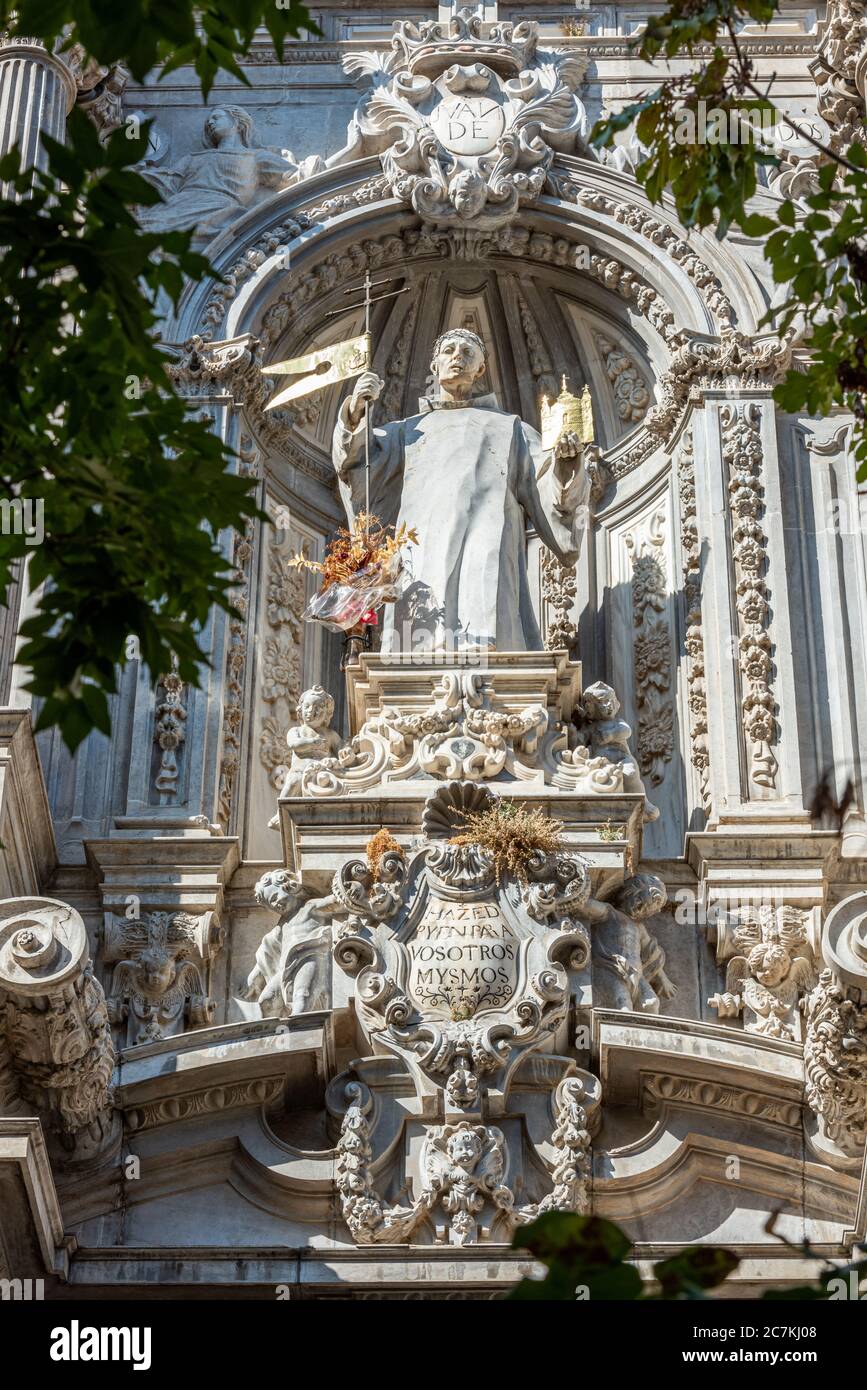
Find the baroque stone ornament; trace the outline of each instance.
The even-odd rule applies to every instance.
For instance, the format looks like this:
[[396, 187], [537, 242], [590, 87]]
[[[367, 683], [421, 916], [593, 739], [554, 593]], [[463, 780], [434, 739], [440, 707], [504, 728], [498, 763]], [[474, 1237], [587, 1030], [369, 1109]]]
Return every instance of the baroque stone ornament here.
[[159, 762], [154, 780], [154, 784], [161, 805], [170, 805], [178, 802], [179, 772], [178, 753], [185, 740], [185, 722], [188, 714], [184, 703], [185, 684], [178, 674], [176, 668], [160, 677], [156, 701], [154, 739], [159, 751]]
[[691, 431], [685, 435], [680, 448], [677, 465], [681, 524], [681, 550], [683, 567], [686, 629], [684, 639], [690, 736], [690, 759], [697, 773], [702, 807], [707, 816], [711, 808], [710, 773], [704, 639], [702, 629], [701, 596], [702, 562], [698, 528], [693, 437]]
[[754, 403], [726, 403], [720, 410], [723, 458], [727, 466], [740, 633], [739, 642], [739, 664], [743, 682], [742, 721], [749, 751], [749, 776], [756, 787], [775, 789], [778, 766], [771, 746], [777, 739], [776, 705], [771, 687], [773, 664], [769, 625], [770, 607], [769, 602], [767, 540], [762, 523], [765, 509], [762, 470], [761, 411]]
[[378, 152], [391, 194], [412, 207], [427, 223], [489, 229], [503, 226], [513, 219], [521, 205], [534, 201], [545, 188], [556, 152], [591, 154], [585, 140], [589, 123], [578, 94], [588, 60], [572, 50], [537, 50], [538, 26], [533, 22], [487, 24], [466, 8], [447, 21], [398, 22], [389, 55], [369, 51], [344, 57], [344, 70], [371, 85], [355, 114], [344, 158]]
[[[336, 1182], [344, 1218], [357, 1245], [419, 1241], [423, 1227], [433, 1230], [434, 1241], [458, 1246], [471, 1245], [479, 1241], [507, 1243], [513, 1231], [546, 1211], [589, 1212], [591, 1121], [598, 1118], [599, 1092], [595, 1078], [572, 1072], [558, 1084], [553, 1099], [554, 1121], [549, 1148], [552, 1190], [536, 1202], [518, 1203], [514, 1189], [507, 1185], [509, 1150], [502, 1128], [464, 1118], [424, 1128], [420, 1149], [418, 1195], [408, 1204], [386, 1202], [379, 1194], [374, 1178], [374, 1096], [365, 1084], [351, 1080], [345, 1087], [346, 1107], [337, 1148]], [[440, 1212], [447, 1218], [445, 1226], [438, 1221]]]
[[264, 936], [256, 952], [255, 964], [248, 977], [243, 996], [258, 1003], [263, 1017], [299, 1014], [310, 1010], [330, 1007], [331, 998], [329, 966], [333, 918], [340, 905], [334, 895], [315, 897], [287, 869], [268, 871], [257, 883], [254, 890], [257, 903], [279, 913], [279, 923]]
[[831, 0], [821, 30], [821, 40], [817, 56], [810, 68], [818, 89], [817, 100], [818, 111], [830, 130], [828, 142], [834, 153], [843, 154], [855, 140], [864, 141], [864, 121], [867, 108], [867, 12], [861, 0]]
[[453, 845], [439, 827], [450, 820], [455, 831], [474, 789], [455, 782], [439, 790], [426, 804], [427, 841], [410, 867], [395, 853], [375, 881], [365, 863], [350, 863], [335, 877], [334, 894], [352, 914], [339, 932], [333, 955], [339, 967], [355, 979], [358, 1017], [370, 1041], [401, 1057], [423, 1091], [445, 1087], [454, 1100], [502, 1091], [521, 1055], [548, 1042], [565, 1019], [569, 1004], [568, 970], [587, 964], [589, 944], [568, 919], [568, 907], [587, 885], [587, 869], [580, 857], [564, 855], [553, 862], [540, 853], [528, 867], [528, 898], [519, 885], [496, 884], [492, 860], [478, 845]]
[[657, 510], [639, 537], [627, 532], [625, 539], [632, 566], [633, 642], [633, 659], [636, 707], [638, 712], [637, 753], [641, 772], [657, 787], [664, 779], [666, 765], [673, 757], [674, 707], [671, 695], [672, 673], [672, 640], [667, 615], [669, 586], [665, 566], [665, 511]]
[[87, 1159], [106, 1145], [112, 1129], [112, 1074], [115, 1060], [105, 996], [92, 971], [86, 930], [80, 914], [62, 901], [45, 898], [15, 898], [0, 903], [0, 1018], [13, 1069], [24, 1097], [46, 1116], [50, 1127], [58, 1131], [61, 1143], [75, 1158]]
[[102, 958], [115, 963], [108, 1003], [111, 1021], [122, 1028], [126, 1047], [176, 1035], [189, 1028], [210, 1024], [216, 1004], [206, 991], [206, 964], [221, 947], [224, 935], [213, 912], [196, 916], [188, 913], [155, 911], [136, 919], [112, 919], [106, 926]]
[[721, 1019], [744, 1017], [744, 1031], [787, 1041], [799, 1041], [801, 1037], [800, 1000], [816, 985], [816, 975], [807, 935], [806, 914], [794, 907], [785, 906], [775, 909], [766, 906], [755, 909], [742, 909], [740, 922], [729, 932], [718, 933], [723, 960], [728, 956], [724, 993], [712, 997], [708, 1002]]
[[572, 615], [577, 591], [577, 578], [575, 565], [564, 565], [554, 553], [546, 548], [542, 551], [541, 562], [542, 596], [548, 608], [548, 619], [545, 625], [545, 645], [548, 650], [571, 650], [577, 640], [578, 630]]
[[[506, 660], [490, 653], [482, 669], [474, 665], [443, 670], [435, 663], [415, 679], [411, 660], [397, 669], [375, 657], [376, 693], [363, 701], [366, 715], [356, 735], [329, 756], [300, 761], [282, 797], [317, 799], [366, 794], [374, 788], [459, 779], [475, 781], [499, 780], [595, 796], [645, 793], [642, 777], [628, 745], [630, 726], [611, 714], [600, 723], [586, 718], [572, 689], [571, 673], [578, 671], [560, 653], [545, 654], [552, 674], [557, 670], [558, 692], [553, 696], [548, 676], [530, 681], [509, 679]], [[644, 818], [653, 819], [659, 813], [645, 798]], [[606, 710], [620, 704], [606, 685]]]
[[[290, 519], [281, 508], [271, 503], [269, 507], [276, 525], [269, 538], [263, 657], [260, 678], [262, 699], [268, 710], [259, 727], [259, 759], [267, 770], [270, 780], [278, 791], [285, 782], [295, 751], [288, 741], [301, 702], [303, 622], [305, 587], [303, 571], [288, 564], [292, 554]], [[293, 741], [298, 736], [293, 729]]]
[[[229, 639], [227, 646], [224, 677], [223, 734], [218, 792], [218, 818], [227, 832], [231, 824], [235, 802], [234, 797], [241, 757], [241, 744], [244, 702], [244, 679], [248, 646], [250, 570], [253, 551], [253, 525], [248, 522], [243, 533], [235, 530], [232, 537], [233, 585], [230, 595], [235, 612], [228, 619]], [[251, 438], [243, 435], [239, 447], [239, 474], [248, 477], [257, 477], [259, 453]]]
[[613, 389], [616, 411], [620, 420], [628, 427], [640, 422], [644, 418], [651, 401], [651, 395], [643, 375], [631, 356], [618, 344], [603, 336], [596, 338], [596, 345], [601, 355], [605, 369]]
[[816, 1116], [823, 1155], [829, 1145], [847, 1158], [861, 1159], [867, 1145], [867, 895], [862, 891], [842, 900], [827, 917], [822, 931], [822, 952], [827, 968], [821, 972], [818, 982], [805, 1001], [806, 1034], [804, 1052], [807, 1103]]
[[846, 1155], [861, 1157], [867, 1144], [867, 1010], [840, 981], [835, 979], [831, 970], [822, 970], [817, 985], [806, 998], [805, 1013], [807, 1029], [804, 1051], [807, 1103], [817, 1117], [823, 1136]]

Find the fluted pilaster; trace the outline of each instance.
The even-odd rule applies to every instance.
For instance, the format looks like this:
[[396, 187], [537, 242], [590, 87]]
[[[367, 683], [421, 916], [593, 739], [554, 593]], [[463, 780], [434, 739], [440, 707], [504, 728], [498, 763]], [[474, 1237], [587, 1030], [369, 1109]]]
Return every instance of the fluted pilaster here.
[[[11, 38], [7, 35], [0, 38], [0, 158], [17, 146], [20, 152], [22, 169], [45, 169], [47, 161], [43, 138], [46, 134], [57, 140], [63, 139], [66, 118], [76, 98], [76, 81], [68, 66], [36, 40]], [[10, 198], [9, 184], [3, 184], [0, 189], [4, 198]]]

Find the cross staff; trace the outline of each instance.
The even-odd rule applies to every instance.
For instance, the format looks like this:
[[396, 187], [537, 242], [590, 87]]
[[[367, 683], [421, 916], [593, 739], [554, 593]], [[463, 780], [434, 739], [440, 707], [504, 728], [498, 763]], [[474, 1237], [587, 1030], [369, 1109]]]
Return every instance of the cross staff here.
[[[365, 272], [363, 287], [364, 297], [362, 304], [350, 306], [354, 308], [364, 307], [365, 315], [365, 333], [370, 343], [370, 311], [373, 304], [408, 291], [409, 286], [374, 297], [371, 296], [371, 290], [394, 282], [396, 275], [373, 283], [368, 267]], [[365, 439], [365, 514], [369, 526], [370, 508], [370, 456], [371, 434], [370, 402], [365, 400], [364, 407]], [[327, 314], [329, 318], [344, 314], [347, 310], [341, 309]], [[346, 295], [358, 294], [358, 290], [354, 288], [343, 292]], [[372, 349], [369, 357], [372, 364]]]

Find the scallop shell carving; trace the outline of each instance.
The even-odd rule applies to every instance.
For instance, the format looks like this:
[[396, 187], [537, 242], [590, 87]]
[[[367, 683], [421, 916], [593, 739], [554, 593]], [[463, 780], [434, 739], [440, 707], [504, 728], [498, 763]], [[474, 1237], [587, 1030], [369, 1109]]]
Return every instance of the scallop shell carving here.
[[460, 830], [467, 815], [484, 810], [493, 805], [496, 799], [486, 787], [477, 783], [452, 781], [444, 785], [426, 801], [422, 817], [422, 830], [428, 839], [449, 838]]

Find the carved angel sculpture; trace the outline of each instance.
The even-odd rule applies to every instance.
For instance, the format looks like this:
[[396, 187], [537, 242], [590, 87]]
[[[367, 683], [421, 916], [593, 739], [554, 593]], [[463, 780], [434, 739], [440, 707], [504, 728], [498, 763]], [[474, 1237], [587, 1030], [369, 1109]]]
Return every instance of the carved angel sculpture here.
[[130, 1046], [173, 1036], [183, 1032], [185, 1020], [193, 1028], [211, 1023], [216, 1003], [206, 995], [199, 966], [189, 960], [177, 959], [160, 943], [155, 942], [134, 959], [120, 961], [115, 968], [111, 993], [107, 1000], [111, 1023], [127, 1023], [126, 1045]]
[[474, 1243], [477, 1235], [476, 1218], [489, 1201], [499, 1211], [510, 1212], [514, 1204], [513, 1194], [503, 1183], [505, 1172], [505, 1142], [501, 1129], [462, 1122], [457, 1125], [438, 1126], [429, 1133], [422, 1148], [421, 1167], [424, 1184], [419, 1204], [431, 1211], [439, 1202], [451, 1218], [450, 1228], [454, 1242], [459, 1245]]
[[600, 681], [590, 686], [583, 692], [581, 704], [584, 716], [580, 731], [588, 744], [592, 755], [622, 765], [624, 792], [638, 792], [645, 796], [644, 819], [647, 823], [659, 818], [660, 810], [647, 799], [643, 779], [636, 760], [629, 745], [632, 732], [630, 725], [619, 716], [620, 703], [613, 688]]
[[598, 902], [591, 898], [580, 911], [592, 922], [594, 981], [594, 1002], [602, 1007], [658, 1013], [660, 1000], [674, 997], [677, 990], [664, 971], [665, 953], [644, 924], [643, 918], [658, 912], [665, 906], [667, 895], [663, 882], [655, 875], [642, 873], [628, 877], [610, 902]]
[[712, 996], [708, 1002], [721, 1018], [735, 1018], [742, 1013], [745, 1031], [789, 1041], [798, 1041], [801, 1029], [798, 999], [816, 986], [816, 975], [809, 954], [804, 927], [799, 915], [792, 914], [784, 908], [776, 917], [760, 916], [746, 921], [735, 933], [735, 942], [743, 951], [730, 960], [727, 967], [724, 994]]
[[317, 1007], [328, 1007], [331, 998], [327, 963], [331, 940], [331, 926], [336, 900], [332, 895], [313, 899], [291, 871], [283, 869], [266, 873], [255, 886], [257, 902], [280, 913], [280, 922], [263, 937], [256, 954], [256, 962], [248, 978], [241, 997], [257, 1002], [264, 1017], [301, 1013]]
[[[289, 765], [280, 792], [281, 797], [302, 795], [302, 776], [305, 770], [321, 760], [336, 756], [343, 746], [343, 740], [331, 726], [335, 704], [333, 697], [319, 685], [315, 685], [301, 695], [297, 708], [298, 723], [290, 728], [286, 735]], [[279, 816], [275, 815], [269, 823], [269, 828], [279, 828]]]

